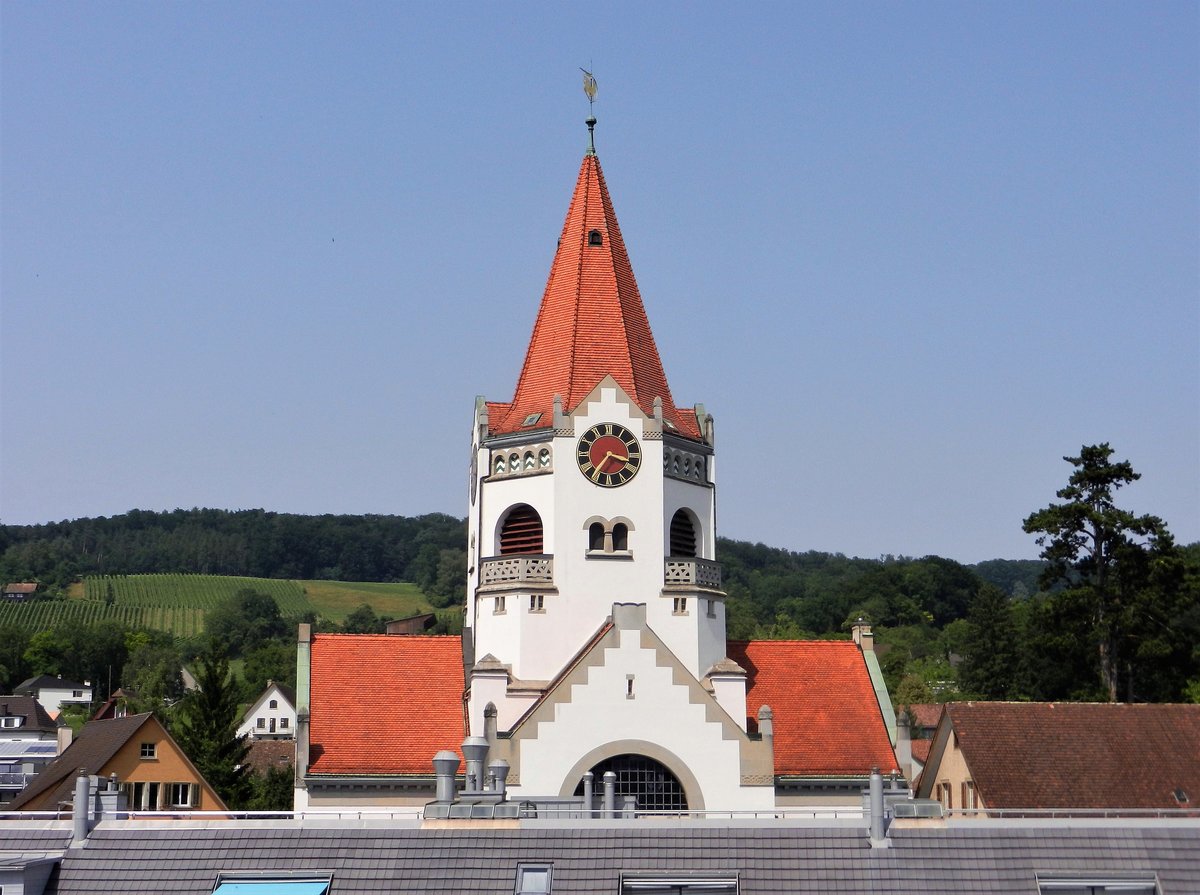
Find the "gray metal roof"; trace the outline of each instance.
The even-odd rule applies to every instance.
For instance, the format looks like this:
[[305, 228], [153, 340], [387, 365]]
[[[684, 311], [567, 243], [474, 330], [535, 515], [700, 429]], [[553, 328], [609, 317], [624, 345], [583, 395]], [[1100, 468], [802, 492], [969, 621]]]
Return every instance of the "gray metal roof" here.
[[1200, 892], [1200, 821], [1049, 822], [971, 821], [920, 827], [892, 826], [889, 848], [871, 849], [864, 829], [851, 827], [713, 823], [543, 825], [508, 829], [474, 825], [451, 829], [400, 829], [359, 822], [278, 821], [104, 822], [92, 832], [85, 847], [69, 849], [48, 893], [210, 893], [220, 871], [329, 871], [334, 875], [330, 895], [375, 892], [468, 892], [512, 895], [518, 862], [552, 863], [554, 893], [616, 893], [621, 872], [739, 874], [742, 893], [1027, 893], [1037, 895], [1036, 872], [1157, 874], [1163, 895]]

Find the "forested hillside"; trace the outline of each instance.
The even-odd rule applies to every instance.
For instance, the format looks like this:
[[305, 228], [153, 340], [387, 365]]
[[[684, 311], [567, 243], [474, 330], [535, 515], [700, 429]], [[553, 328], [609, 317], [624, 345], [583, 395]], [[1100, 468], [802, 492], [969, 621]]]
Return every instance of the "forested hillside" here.
[[363, 581], [407, 581], [417, 584], [430, 598], [445, 606], [459, 598], [465, 583], [465, 521], [439, 513], [417, 517], [328, 515], [306, 516], [253, 510], [237, 511], [194, 509], [157, 512], [134, 510], [127, 514], [29, 526], [0, 526], [0, 577], [5, 581], [38, 580], [51, 594], [65, 589], [71, 582], [90, 575], [123, 575], [153, 573], [199, 573], [267, 578]]
[[[1124, 615], [1100, 628], [1081, 571], [1040, 561], [991, 560], [971, 567], [941, 557], [864, 559], [817, 552], [799, 552], [719, 538], [730, 638], [842, 638], [855, 618], [863, 615], [875, 625], [881, 661], [894, 699], [901, 703], [965, 697], [1045, 699], [1104, 699], [1112, 693], [1114, 674], [1100, 675], [1096, 660], [1102, 636], [1112, 641], [1107, 649], [1121, 649], [1119, 697], [1134, 700], [1176, 700], [1200, 697], [1200, 545], [1179, 549], [1163, 539], [1143, 575], [1128, 561], [1121, 582]], [[222, 574], [268, 578], [410, 582], [437, 607], [460, 605], [465, 601], [465, 522], [449, 516], [301, 516], [261, 511], [178, 510], [161, 513], [134, 511], [121, 516], [30, 526], [0, 526], [0, 580], [40, 580], [44, 599], [61, 598], [70, 585], [84, 576], [160, 573]], [[13, 656], [0, 665], [30, 667]]]

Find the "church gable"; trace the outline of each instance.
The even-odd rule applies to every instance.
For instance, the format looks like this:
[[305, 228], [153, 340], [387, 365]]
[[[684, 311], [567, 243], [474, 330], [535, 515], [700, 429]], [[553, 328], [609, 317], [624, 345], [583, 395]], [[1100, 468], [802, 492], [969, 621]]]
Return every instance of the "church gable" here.
[[619, 604], [613, 607], [613, 623], [495, 746], [521, 775], [512, 782], [528, 793], [573, 793], [583, 773], [604, 759], [627, 753], [641, 754], [660, 762], [684, 783], [690, 807], [755, 801], [769, 807], [773, 798], [770, 744], [756, 735], [748, 735], [692, 675], [645, 623], [646, 606]]

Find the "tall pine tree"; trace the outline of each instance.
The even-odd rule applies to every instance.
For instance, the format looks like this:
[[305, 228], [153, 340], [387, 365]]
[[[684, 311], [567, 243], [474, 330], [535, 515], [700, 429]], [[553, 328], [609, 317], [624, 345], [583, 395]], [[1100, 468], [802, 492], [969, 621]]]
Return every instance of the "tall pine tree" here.
[[185, 697], [176, 714], [173, 733], [180, 745], [204, 777], [230, 808], [245, 808], [252, 793], [246, 756], [250, 748], [246, 737], [236, 735], [240, 719], [238, 681], [230, 672], [229, 662], [216, 639], [209, 641], [196, 663], [198, 688]]

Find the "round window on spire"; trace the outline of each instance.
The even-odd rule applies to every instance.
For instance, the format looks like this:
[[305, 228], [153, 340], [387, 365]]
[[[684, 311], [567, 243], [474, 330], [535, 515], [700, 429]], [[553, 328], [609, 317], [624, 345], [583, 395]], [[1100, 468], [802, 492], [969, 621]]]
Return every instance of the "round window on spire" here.
[[588, 233], [588, 246], [599, 246], [603, 245], [603, 239], [601, 231], [594, 229]]

